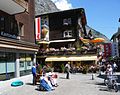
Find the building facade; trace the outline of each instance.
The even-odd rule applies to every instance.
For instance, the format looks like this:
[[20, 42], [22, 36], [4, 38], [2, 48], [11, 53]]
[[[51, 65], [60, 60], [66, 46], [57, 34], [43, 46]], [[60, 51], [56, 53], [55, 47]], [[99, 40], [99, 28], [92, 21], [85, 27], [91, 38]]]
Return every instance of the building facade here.
[[[120, 28], [118, 28], [118, 31], [111, 37], [111, 39], [114, 43], [118, 43], [118, 54], [120, 54]], [[119, 56], [120, 56], [120, 55]]]
[[[40, 15], [36, 16], [35, 22], [36, 28], [36, 39], [39, 45], [40, 45], [38, 54], [37, 55], [37, 61], [42, 64], [45, 63], [51, 63], [56, 70], [57, 72], [61, 68], [62, 64], [64, 65], [68, 62], [69, 62], [73, 65], [79, 66], [85, 64], [89, 64], [89, 63], [93, 64], [96, 63], [97, 59], [97, 53], [96, 48], [89, 47], [93, 45], [87, 45], [90, 43], [84, 43], [81, 40], [81, 38], [87, 38], [88, 34], [86, 31], [86, 27], [87, 23], [85, 14], [85, 10], [82, 8], [77, 8], [79, 9], [75, 9], [69, 10], [56, 12], [45, 14]], [[85, 49], [84, 46], [86, 44], [87, 47]]]
[[110, 43], [104, 43], [104, 55], [103, 53], [104, 58], [108, 58], [112, 56], [112, 44]]
[[112, 53], [116, 55], [114, 56], [113, 57], [113, 58], [117, 65], [118, 66], [117, 71], [120, 71], [120, 27], [119, 27], [117, 32], [114, 34], [113, 35], [111, 38], [111, 40], [113, 43], [114, 49], [114, 53]]
[[[29, 74], [31, 73], [31, 69], [33, 62], [36, 62], [36, 57], [35, 55], [38, 50], [38, 46], [35, 43], [34, 23], [34, 8], [35, 8], [34, 4], [34, 0], [1, 0], [0, 3], [0, 80], [4, 80], [13, 78], [18, 77]], [[11, 3], [11, 7], [10, 5]]]
[[115, 56], [113, 57], [117, 56], [118, 57], [119, 56], [118, 47], [118, 43], [116, 42], [117, 43], [113, 42], [112, 45], [112, 56]]

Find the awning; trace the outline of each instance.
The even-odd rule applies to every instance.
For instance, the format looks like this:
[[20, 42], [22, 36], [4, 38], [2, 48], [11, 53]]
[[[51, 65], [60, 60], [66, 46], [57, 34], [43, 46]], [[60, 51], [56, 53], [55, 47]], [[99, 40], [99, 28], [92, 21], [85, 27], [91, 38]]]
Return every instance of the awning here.
[[68, 39], [64, 40], [54, 40], [50, 41], [50, 43], [59, 42], [72, 42], [76, 40], [74, 39]]
[[24, 0], [22, 1], [20, 0], [19, 1], [19, 5], [17, 1], [19, 0], [17, 0], [0, 0], [0, 9], [5, 12], [12, 15], [13, 14], [15, 14], [20, 13], [25, 11], [25, 9], [21, 4], [20, 6], [21, 2], [25, 1]]
[[45, 59], [46, 63], [48, 61], [97, 61], [97, 56], [81, 56], [79, 57], [49, 57]]

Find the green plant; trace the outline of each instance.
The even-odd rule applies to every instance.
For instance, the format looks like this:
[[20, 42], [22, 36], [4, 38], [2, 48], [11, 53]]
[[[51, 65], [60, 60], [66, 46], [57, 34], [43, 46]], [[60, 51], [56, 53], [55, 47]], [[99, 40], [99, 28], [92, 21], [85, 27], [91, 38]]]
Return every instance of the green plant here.
[[62, 73], [63, 72], [65, 71], [65, 67], [63, 63], [61, 66]]
[[52, 69], [49, 65], [49, 68], [48, 66], [46, 72], [51, 72], [52, 70]]
[[89, 67], [85, 66], [84, 65], [82, 73], [85, 74], [87, 74], [88, 70], [88, 68]]
[[40, 64], [38, 64], [36, 70], [37, 73], [40, 73], [42, 69], [42, 65]]

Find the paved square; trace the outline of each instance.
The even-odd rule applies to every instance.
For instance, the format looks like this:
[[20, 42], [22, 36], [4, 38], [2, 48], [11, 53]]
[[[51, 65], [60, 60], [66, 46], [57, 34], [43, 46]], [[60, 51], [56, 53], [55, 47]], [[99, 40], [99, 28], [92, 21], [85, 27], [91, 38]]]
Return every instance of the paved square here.
[[13, 79], [6, 81], [0, 82], [0, 95], [120, 95], [120, 92], [108, 91], [106, 86], [102, 83], [105, 81], [101, 78], [97, 77], [98, 76], [96, 73], [95, 78], [96, 79], [92, 80], [92, 74], [88, 73], [90, 74], [80, 74], [82, 73], [74, 74], [70, 74], [70, 79], [65, 79], [66, 75], [67, 74], [59, 73], [58, 74], [58, 82], [59, 86], [54, 88], [56, 89], [55, 90], [47, 92], [45, 91], [38, 91], [38, 88], [37, 87], [39, 84], [35, 86], [32, 85], [32, 75], [28, 75], [20, 78], [18, 78], [24, 82], [24, 85], [23, 86], [15, 87], [11, 87], [10, 85], [12, 81], [16, 80], [17, 79]]

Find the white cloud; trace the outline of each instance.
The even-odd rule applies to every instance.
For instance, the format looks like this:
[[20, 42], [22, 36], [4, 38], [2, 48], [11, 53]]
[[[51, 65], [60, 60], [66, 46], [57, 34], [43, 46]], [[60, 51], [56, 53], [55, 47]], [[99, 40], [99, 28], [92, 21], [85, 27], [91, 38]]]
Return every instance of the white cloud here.
[[72, 8], [72, 4], [67, 1], [69, 0], [51, 0], [54, 2], [58, 9], [63, 10], [73, 9]]

